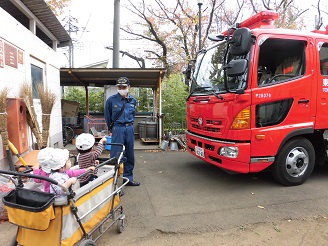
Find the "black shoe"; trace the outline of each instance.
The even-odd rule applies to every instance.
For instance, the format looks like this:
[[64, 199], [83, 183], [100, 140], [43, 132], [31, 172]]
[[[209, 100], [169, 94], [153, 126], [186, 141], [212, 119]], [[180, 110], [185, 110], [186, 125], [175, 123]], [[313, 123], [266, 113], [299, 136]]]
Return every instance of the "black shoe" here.
[[140, 184], [140, 182], [134, 181], [130, 181], [125, 185], [130, 186], [139, 186]]

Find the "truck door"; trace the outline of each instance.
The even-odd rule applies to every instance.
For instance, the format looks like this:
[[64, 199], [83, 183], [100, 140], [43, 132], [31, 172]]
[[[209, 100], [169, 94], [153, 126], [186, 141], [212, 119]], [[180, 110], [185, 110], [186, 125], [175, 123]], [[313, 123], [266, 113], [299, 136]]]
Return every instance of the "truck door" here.
[[[255, 122], [252, 122], [252, 135], [251, 156], [275, 156], [280, 145], [286, 135], [295, 129], [300, 128], [313, 127], [313, 121], [311, 115], [311, 103], [311, 94], [313, 83], [313, 78], [311, 75], [311, 69], [309, 65], [311, 60], [307, 40], [299, 37], [289, 36], [279, 36], [261, 35], [257, 40], [257, 47], [255, 56], [258, 60], [254, 67], [257, 71], [253, 73], [252, 92], [252, 115]], [[259, 139], [260, 135], [265, 137]], [[264, 152], [262, 148], [266, 148]]]
[[327, 122], [328, 102], [328, 42], [322, 39], [317, 39], [316, 41], [315, 58], [314, 62], [315, 68], [315, 74], [317, 83], [317, 97], [316, 101], [317, 109], [315, 125], [315, 129], [327, 129], [328, 120]]

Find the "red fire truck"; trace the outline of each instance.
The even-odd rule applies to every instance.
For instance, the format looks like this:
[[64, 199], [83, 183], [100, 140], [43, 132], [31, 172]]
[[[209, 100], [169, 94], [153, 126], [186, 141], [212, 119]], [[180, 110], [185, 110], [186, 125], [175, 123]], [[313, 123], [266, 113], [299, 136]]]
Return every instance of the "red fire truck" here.
[[328, 25], [325, 31], [316, 30], [311, 32], [307, 32], [277, 28], [273, 24], [274, 20], [278, 18], [278, 13], [270, 11], [262, 11], [223, 33], [219, 35], [213, 35], [208, 38], [216, 43], [210, 48], [200, 51], [196, 61], [192, 77], [190, 94], [187, 99], [187, 148], [189, 152], [203, 160], [230, 172], [239, 173], [259, 172], [266, 169], [271, 171], [274, 178], [280, 183], [287, 186], [301, 184], [307, 180], [311, 174], [315, 165], [323, 164], [327, 157], [327, 142], [325, 132], [328, 128]]

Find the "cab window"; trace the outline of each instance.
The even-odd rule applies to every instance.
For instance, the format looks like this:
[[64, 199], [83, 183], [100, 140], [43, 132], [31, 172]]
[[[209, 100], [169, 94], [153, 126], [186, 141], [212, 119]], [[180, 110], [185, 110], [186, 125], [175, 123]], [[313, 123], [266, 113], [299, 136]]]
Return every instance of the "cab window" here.
[[328, 44], [324, 42], [319, 52], [320, 60], [320, 69], [321, 75], [328, 76]]
[[258, 86], [260, 87], [289, 81], [300, 77], [304, 75], [305, 71], [305, 54], [306, 42], [299, 40], [280, 39], [268, 38], [263, 38], [259, 40], [260, 44], [260, 49], [258, 61]]

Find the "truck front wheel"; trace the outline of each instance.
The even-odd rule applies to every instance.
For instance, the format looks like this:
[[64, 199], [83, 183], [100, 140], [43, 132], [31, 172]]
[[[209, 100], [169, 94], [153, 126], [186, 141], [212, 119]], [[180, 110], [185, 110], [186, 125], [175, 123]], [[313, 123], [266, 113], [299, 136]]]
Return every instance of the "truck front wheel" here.
[[303, 183], [308, 179], [312, 172], [314, 167], [315, 161], [315, 151], [313, 146], [309, 140], [305, 138], [296, 138], [288, 141], [282, 148], [276, 157], [276, 159], [272, 169], [272, 174], [275, 180], [283, 185], [292, 186], [299, 185]]

